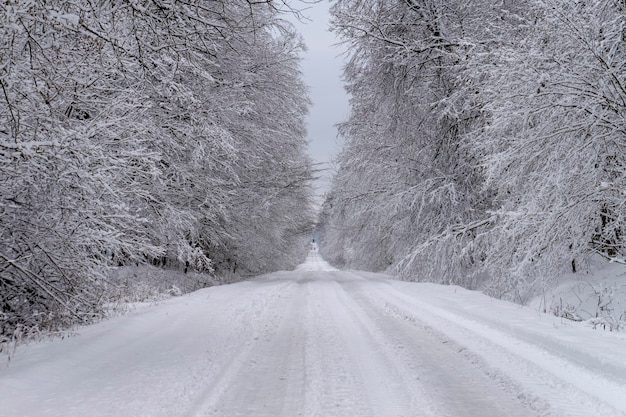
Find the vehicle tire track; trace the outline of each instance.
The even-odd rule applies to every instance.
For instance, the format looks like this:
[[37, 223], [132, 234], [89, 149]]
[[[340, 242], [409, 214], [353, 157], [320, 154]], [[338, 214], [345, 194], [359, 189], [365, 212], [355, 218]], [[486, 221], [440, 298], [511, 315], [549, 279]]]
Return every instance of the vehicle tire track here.
[[[237, 331], [231, 336], [217, 344], [214, 351], [208, 349], [207, 358], [212, 365], [199, 367], [206, 373], [202, 378], [203, 387], [200, 391], [195, 393], [195, 401], [186, 414], [189, 417], [250, 415], [243, 410], [243, 414], [231, 414], [240, 411], [224, 409], [223, 401], [225, 396], [231, 395], [233, 389], [238, 390], [242, 388], [238, 385], [244, 373], [258, 362], [258, 355], [254, 352], [261, 349], [261, 345], [273, 337], [277, 333], [279, 324], [285, 317], [285, 310], [290, 306], [285, 301], [285, 296], [296, 283], [290, 281], [281, 281], [268, 286], [272, 289], [263, 297], [258, 298], [255, 303], [242, 306], [236, 316], [231, 318], [231, 324], [237, 327]], [[222, 319], [227, 324], [228, 320]]]
[[[339, 283], [343, 289], [342, 301], [347, 307], [355, 320], [369, 336], [387, 367], [386, 375], [393, 376], [392, 394], [398, 397], [393, 401], [397, 409], [379, 410], [387, 415], [443, 416], [474, 415], [498, 417], [503, 415], [525, 417], [532, 415], [531, 410], [525, 407], [514, 397], [505, 393], [490, 379], [478, 372], [464, 360], [452, 346], [447, 346], [438, 338], [424, 328], [417, 328], [381, 310], [362, 294], [363, 283], [370, 287], [371, 282], [363, 280], [344, 280]], [[404, 404], [403, 409], [397, 404]], [[415, 411], [420, 406], [419, 414]]]
[[[624, 388], [603, 380], [604, 388], [599, 390], [600, 399], [587, 391], [596, 391], [594, 375], [587, 375], [586, 370], [544, 351], [541, 356], [541, 365], [530, 359], [525, 352], [542, 348], [536, 346], [532, 347], [527, 343], [512, 336], [448, 312], [439, 311], [436, 307], [422, 304], [397, 290], [391, 284], [380, 281], [377, 286], [363, 289], [363, 293], [376, 307], [401, 320], [411, 324], [415, 328], [429, 327], [433, 333], [441, 335], [446, 343], [459, 349], [477, 367], [493, 379], [500, 381], [504, 389], [516, 395], [529, 407], [542, 416], [559, 417], [586, 417], [597, 414], [600, 409], [603, 416], [623, 417], [625, 415], [610, 405], [613, 398], [624, 398], [618, 394]], [[582, 390], [558, 375], [566, 373], [577, 373], [586, 381]], [[550, 372], [551, 367], [556, 373]]]

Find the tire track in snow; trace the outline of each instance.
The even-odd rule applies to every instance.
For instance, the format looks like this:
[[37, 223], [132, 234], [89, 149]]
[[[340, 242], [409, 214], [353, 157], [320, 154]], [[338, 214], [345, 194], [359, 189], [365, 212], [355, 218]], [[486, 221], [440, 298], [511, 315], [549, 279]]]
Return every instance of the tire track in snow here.
[[337, 300], [333, 296], [335, 289], [334, 283], [325, 276], [316, 275], [317, 279], [308, 284], [308, 292], [309, 300], [306, 316], [306, 371], [307, 377], [305, 399], [306, 406], [303, 415], [307, 417], [321, 417], [332, 416], [336, 417], [371, 416], [371, 408], [361, 380], [354, 374], [355, 358], [351, 357], [347, 349], [344, 334], [347, 330], [344, 323], [338, 323], [335, 316], [337, 309]]
[[316, 273], [301, 271], [281, 293], [282, 302], [268, 305], [275, 315], [274, 326], [253, 336], [254, 341], [229, 362], [226, 373], [216, 375], [216, 389], [209, 389], [190, 415], [196, 417], [205, 416], [228, 417], [253, 415], [257, 417], [296, 416], [319, 417], [326, 416], [373, 416], [361, 381], [354, 376], [354, 359], [348, 355], [341, 334], [345, 329], [339, 328], [332, 317], [337, 310], [337, 304], [331, 295], [336, 290], [332, 281], [311, 279]]
[[[266, 309], [289, 282], [284, 282], [273, 286], [260, 286], [254, 283], [242, 283], [229, 287], [214, 287], [175, 299], [168, 300], [128, 315], [99, 323], [80, 330], [80, 335], [72, 338], [29, 346], [18, 359], [21, 366], [5, 369], [0, 379], [0, 417], [42, 416], [51, 417], [84, 416], [88, 417], [131, 416], [182, 416], [187, 414], [203, 389], [211, 384], [233, 355], [233, 349], [251, 329], [259, 327], [267, 318], [255, 313]], [[43, 412], [35, 414], [29, 411], [33, 404], [40, 404]], [[12, 383], [19, 380], [35, 381], [34, 387]], [[54, 376], [44, 380], [40, 375]]]
[[221, 321], [221, 327], [231, 326], [237, 329], [226, 338], [220, 338], [219, 334], [215, 335], [216, 339], [212, 344], [214, 350], [207, 351], [212, 367], [200, 367], [203, 373], [201, 390], [194, 392], [194, 400], [185, 415], [189, 417], [200, 417], [212, 415], [219, 415], [219, 400], [227, 391], [236, 380], [238, 372], [249, 365], [255, 349], [263, 338], [267, 337], [276, 331], [275, 324], [284, 304], [282, 294], [288, 290], [294, 284], [288, 281], [282, 281], [269, 285], [260, 286], [256, 283], [248, 283], [257, 288], [257, 292], [263, 295], [254, 297], [255, 302], [245, 304], [237, 309], [237, 313], [226, 318], [216, 318]]
[[528, 417], [533, 413], [521, 404], [516, 398], [503, 392], [495, 382], [476, 370], [451, 346], [445, 346], [440, 339], [424, 328], [415, 327], [387, 313], [379, 308], [363, 295], [363, 289], [376, 286], [376, 282], [361, 279], [349, 280], [343, 279], [337, 282], [342, 286], [343, 302], [354, 317], [354, 322], [359, 324], [369, 335], [373, 345], [377, 345], [378, 353], [385, 357], [386, 374], [393, 377], [393, 385], [388, 386], [394, 395], [399, 396], [393, 404], [405, 404], [403, 408], [381, 409], [377, 415], [417, 415], [421, 416], [454, 417], [461, 415], [479, 415], [483, 417]]
[[624, 417], [624, 385], [620, 382], [612, 382], [543, 349], [483, 324], [424, 303], [397, 290], [389, 283], [380, 281], [376, 290], [372, 287], [368, 288], [366, 294], [378, 307], [416, 327], [429, 327], [463, 350], [467, 349], [466, 356], [475, 363], [493, 378], [501, 381], [506, 389], [517, 394], [519, 398], [542, 415], [548, 417], [587, 417], [597, 415], [599, 411], [603, 417]]
[[333, 291], [328, 296], [334, 298], [336, 307], [334, 317], [338, 324], [343, 324], [344, 330], [342, 335], [352, 363], [352, 373], [358, 376], [363, 386], [370, 408], [368, 415], [375, 416], [417, 416], [430, 417], [439, 416], [433, 408], [426, 389], [420, 382], [416, 374], [412, 372], [410, 368], [399, 362], [397, 352], [392, 349], [381, 339], [379, 330], [372, 319], [354, 299], [351, 293], [346, 292], [345, 283], [340, 279], [333, 282]]
[[295, 416], [299, 415], [300, 401], [304, 392], [302, 373], [303, 365], [303, 327], [299, 326], [304, 300], [302, 292], [294, 281], [282, 286], [275, 302], [265, 305], [261, 315], [260, 326], [246, 335], [245, 346], [240, 347], [236, 355], [223, 365], [224, 371], [215, 376], [215, 386], [207, 390], [191, 415], [196, 416], [213, 416], [234, 417], [238, 416], [273, 417], [278, 415]]
[[310, 417], [333, 416], [455, 417], [459, 415], [478, 415], [482, 417], [519, 416], [528, 417], [531, 413], [470, 365], [455, 351], [441, 344], [441, 340], [425, 330], [416, 333], [415, 327], [379, 308], [363, 295], [362, 288], [378, 284], [340, 273], [301, 272], [281, 287], [280, 300], [263, 306], [270, 311], [259, 314], [274, 324], [267, 324], [232, 358], [222, 365], [223, 371], [215, 375], [215, 382], [204, 394], [190, 415], [194, 417], [279, 416], [303, 416]]
[[123, 317], [87, 327], [77, 337], [33, 346], [0, 376], [0, 416], [105, 417], [121, 415], [138, 416], [228, 417], [241, 416], [369, 417], [548, 416], [625, 416], [624, 384], [593, 372], [515, 335], [512, 331], [477, 317], [464, 317], [460, 308], [438, 307], [414, 291], [403, 292], [404, 287], [370, 274], [334, 271], [317, 258], [313, 264], [293, 272], [274, 273], [243, 283], [211, 288]]

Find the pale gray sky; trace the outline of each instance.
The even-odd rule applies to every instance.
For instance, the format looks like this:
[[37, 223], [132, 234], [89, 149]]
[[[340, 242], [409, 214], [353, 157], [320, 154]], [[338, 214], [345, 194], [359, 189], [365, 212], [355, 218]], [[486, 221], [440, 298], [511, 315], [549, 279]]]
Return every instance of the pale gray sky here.
[[301, 65], [305, 82], [309, 86], [311, 99], [313, 103], [308, 119], [308, 131], [310, 154], [319, 168], [326, 170], [320, 173], [321, 178], [316, 184], [317, 194], [321, 195], [328, 190], [329, 182], [332, 172], [329, 164], [339, 150], [339, 146], [335, 124], [345, 120], [348, 115], [348, 97], [344, 89], [341, 79], [343, 61], [342, 50], [335, 35], [328, 30], [329, 22], [329, 1], [323, 1], [313, 4], [295, 4], [293, 5], [305, 9], [301, 12], [310, 20], [300, 22], [294, 18], [289, 18], [304, 38], [308, 51], [304, 53]]

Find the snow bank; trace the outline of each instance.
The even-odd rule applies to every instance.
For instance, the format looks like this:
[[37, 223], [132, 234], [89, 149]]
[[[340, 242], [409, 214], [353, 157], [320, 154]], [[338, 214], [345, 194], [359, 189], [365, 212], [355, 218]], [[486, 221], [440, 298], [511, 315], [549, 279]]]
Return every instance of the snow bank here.
[[596, 329], [615, 331], [626, 329], [626, 266], [618, 263], [608, 263], [603, 260], [594, 260], [591, 264], [588, 272], [571, 273], [563, 275], [556, 286], [530, 302], [529, 306], [543, 312], [548, 312], [560, 317], [574, 321], [582, 322]]

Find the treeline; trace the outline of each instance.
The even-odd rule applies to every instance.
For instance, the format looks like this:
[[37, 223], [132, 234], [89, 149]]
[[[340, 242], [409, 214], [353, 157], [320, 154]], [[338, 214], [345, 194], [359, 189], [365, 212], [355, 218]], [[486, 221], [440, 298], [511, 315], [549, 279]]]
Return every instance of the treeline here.
[[298, 68], [299, 38], [272, 2], [201, 0], [92, 1], [86, 0], [12, 0], [0, 2], [0, 343], [30, 331], [53, 330], [100, 317], [107, 302], [107, 276], [109, 267], [146, 263], [185, 270], [226, 272], [248, 275], [294, 266], [305, 254], [311, 221], [310, 198], [311, 164], [307, 156], [304, 118], [310, 102]]
[[333, 27], [349, 47], [350, 58], [344, 73], [352, 103], [349, 119], [339, 127], [345, 146], [339, 157], [339, 170], [323, 208], [319, 226], [324, 257], [336, 265], [394, 271], [406, 279], [431, 281], [484, 289], [490, 294], [523, 302], [564, 271], [579, 271], [594, 254], [623, 263], [626, 247], [624, 239], [626, 188], [626, 7], [624, 1], [524, 0], [487, 1], [483, 0], [336, 0], [333, 9]]

